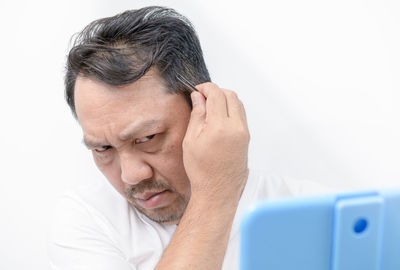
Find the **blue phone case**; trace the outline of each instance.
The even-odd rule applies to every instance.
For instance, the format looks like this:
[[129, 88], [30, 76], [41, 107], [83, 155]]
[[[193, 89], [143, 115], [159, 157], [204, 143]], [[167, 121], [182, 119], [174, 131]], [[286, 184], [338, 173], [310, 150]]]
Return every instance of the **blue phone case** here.
[[240, 265], [240, 270], [400, 270], [400, 189], [366, 192], [305, 198], [295, 198], [261, 202], [251, 209], [243, 218], [241, 226]]

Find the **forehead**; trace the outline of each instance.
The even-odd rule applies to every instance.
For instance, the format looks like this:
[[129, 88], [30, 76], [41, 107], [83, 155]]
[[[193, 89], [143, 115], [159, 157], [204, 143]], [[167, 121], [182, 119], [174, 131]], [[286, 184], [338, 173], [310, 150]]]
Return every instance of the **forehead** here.
[[114, 86], [103, 83], [95, 78], [80, 76], [77, 77], [75, 85], [74, 97], [77, 114], [83, 116], [109, 103], [127, 101], [134, 101], [134, 105], [138, 105], [151, 99], [155, 100], [167, 94], [162, 79], [158, 76], [159, 75], [151, 70], [143, 76], [140, 79], [133, 83], [121, 86]]
[[94, 136], [105, 129], [111, 129], [114, 131], [121, 131], [127, 126], [136, 124], [133, 122], [148, 122], [155, 119], [158, 121], [178, 120], [180, 114], [188, 112], [189, 107], [184, 97], [180, 95], [168, 93], [164, 85], [162, 79], [155, 73], [150, 71], [137, 81], [128, 85], [120, 86], [112, 86], [98, 81], [94, 79], [78, 76], [75, 86], [75, 106], [78, 119], [86, 135]]

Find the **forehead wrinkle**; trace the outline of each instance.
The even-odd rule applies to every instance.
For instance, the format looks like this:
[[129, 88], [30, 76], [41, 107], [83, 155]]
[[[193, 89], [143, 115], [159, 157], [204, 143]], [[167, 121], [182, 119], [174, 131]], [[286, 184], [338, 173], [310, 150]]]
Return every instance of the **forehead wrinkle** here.
[[[82, 127], [83, 131], [83, 144], [89, 148], [92, 148], [106, 146], [111, 145], [112, 140], [109, 140], [108, 136], [107, 135], [107, 129], [109, 133], [113, 128], [114, 130], [115, 126], [111, 122], [109, 127], [109, 125], [104, 125], [106, 129], [96, 130], [97, 129], [93, 130], [90, 129], [86, 130]], [[95, 135], [99, 135], [99, 137], [97, 136]]]
[[119, 140], [124, 141], [132, 137], [141, 132], [145, 132], [147, 130], [151, 130], [156, 128], [160, 125], [161, 121], [161, 119], [150, 119], [152, 120], [139, 121], [135, 121], [122, 130], [119, 135]]

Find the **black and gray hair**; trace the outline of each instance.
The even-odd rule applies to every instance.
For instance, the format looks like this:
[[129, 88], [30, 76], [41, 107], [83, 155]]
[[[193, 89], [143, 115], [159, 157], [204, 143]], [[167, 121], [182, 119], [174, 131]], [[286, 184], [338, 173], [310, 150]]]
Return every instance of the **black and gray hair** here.
[[69, 53], [66, 66], [65, 85], [65, 92], [66, 100], [76, 118], [74, 95], [75, 83], [78, 75], [97, 79], [109, 85], [120, 86], [134, 82], [141, 78], [150, 68], [154, 67], [163, 80], [168, 92], [172, 93], [183, 94], [191, 106], [190, 91], [176, 76], [183, 76], [194, 85], [210, 81], [210, 77], [204, 61], [200, 43], [194, 28], [188, 19], [171, 8], [153, 6], [140, 9], [126, 11], [112, 17], [102, 18], [91, 23], [76, 35], [72, 48]]

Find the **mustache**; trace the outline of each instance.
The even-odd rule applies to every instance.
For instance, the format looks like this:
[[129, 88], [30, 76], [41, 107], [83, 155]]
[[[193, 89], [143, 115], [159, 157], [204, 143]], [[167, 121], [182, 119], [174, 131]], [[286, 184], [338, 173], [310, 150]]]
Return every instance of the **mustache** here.
[[147, 191], [156, 191], [163, 190], [174, 191], [174, 188], [160, 181], [154, 180], [145, 180], [136, 185], [133, 185], [126, 189], [125, 192], [128, 198], [134, 199], [134, 195], [146, 192]]

